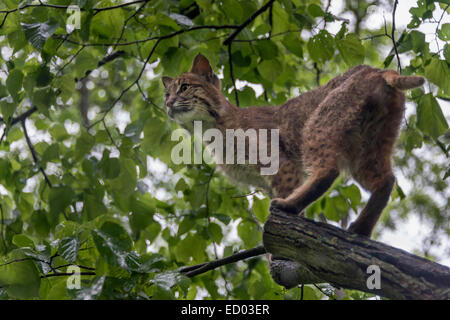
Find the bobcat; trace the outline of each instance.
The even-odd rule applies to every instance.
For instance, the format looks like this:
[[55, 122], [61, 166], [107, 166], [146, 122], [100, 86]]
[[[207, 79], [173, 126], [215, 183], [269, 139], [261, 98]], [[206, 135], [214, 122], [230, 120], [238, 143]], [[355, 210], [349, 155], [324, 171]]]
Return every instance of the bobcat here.
[[382, 211], [388, 202], [395, 180], [391, 165], [391, 157], [404, 112], [405, 95], [400, 91], [420, 86], [425, 82], [420, 76], [402, 76], [391, 70], [382, 70], [363, 65], [356, 66], [325, 84], [288, 101], [279, 107], [272, 106], [239, 108], [230, 103], [221, 92], [221, 82], [214, 73], [207, 58], [199, 53], [194, 60], [191, 70], [174, 79], [167, 77], [162, 78], [166, 93], [166, 105], [168, 116], [192, 133], [193, 121], [201, 121], [208, 128], [216, 128], [223, 132], [227, 129], [279, 129], [279, 171], [272, 176], [261, 176], [258, 169], [262, 164], [250, 165], [221, 164], [217, 166], [232, 180], [264, 189], [272, 199], [271, 206], [292, 214], [299, 213], [328, 190], [341, 171], [349, 172], [361, 186], [371, 192], [369, 201], [356, 220], [349, 227], [349, 231], [369, 237]]

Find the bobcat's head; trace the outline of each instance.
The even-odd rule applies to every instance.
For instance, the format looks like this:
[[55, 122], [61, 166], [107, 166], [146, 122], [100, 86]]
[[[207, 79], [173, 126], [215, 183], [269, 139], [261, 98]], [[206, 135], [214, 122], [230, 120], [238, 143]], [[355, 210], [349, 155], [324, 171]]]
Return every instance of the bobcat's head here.
[[195, 58], [190, 72], [185, 73], [174, 79], [166, 76], [162, 77], [163, 84], [166, 90], [165, 96], [166, 100], [166, 108], [168, 116], [184, 127], [191, 128], [194, 121], [203, 121], [209, 123], [214, 123], [221, 111], [224, 97], [221, 93], [221, 82], [214, 73], [207, 58], [199, 53]]

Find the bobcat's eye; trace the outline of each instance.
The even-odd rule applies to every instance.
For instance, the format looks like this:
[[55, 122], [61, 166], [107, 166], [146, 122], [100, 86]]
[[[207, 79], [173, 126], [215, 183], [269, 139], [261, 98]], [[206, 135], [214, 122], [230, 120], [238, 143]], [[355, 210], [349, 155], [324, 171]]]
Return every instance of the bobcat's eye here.
[[182, 84], [180, 88], [181, 93], [182, 92], [186, 91], [189, 87], [189, 85], [187, 84]]

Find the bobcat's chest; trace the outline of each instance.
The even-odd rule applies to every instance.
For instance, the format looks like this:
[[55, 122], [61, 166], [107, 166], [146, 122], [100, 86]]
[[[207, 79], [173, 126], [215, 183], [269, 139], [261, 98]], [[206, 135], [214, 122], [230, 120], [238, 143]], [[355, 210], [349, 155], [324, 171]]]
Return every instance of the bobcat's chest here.
[[244, 164], [219, 164], [218, 166], [219, 170], [233, 182], [247, 186], [253, 186], [257, 188], [262, 189], [270, 195], [272, 194], [271, 185], [270, 181], [269, 176], [264, 176], [260, 174], [260, 167], [256, 165]]

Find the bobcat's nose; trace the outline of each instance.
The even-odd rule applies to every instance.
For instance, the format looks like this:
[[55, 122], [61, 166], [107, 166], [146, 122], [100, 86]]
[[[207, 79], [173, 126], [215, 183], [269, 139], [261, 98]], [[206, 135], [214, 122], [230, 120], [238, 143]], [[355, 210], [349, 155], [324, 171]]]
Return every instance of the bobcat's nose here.
[[175, 100], [174, 98], [169, 98], [166, 103], [166, 105], [168, 108], [172, 108], [174, 104]]

